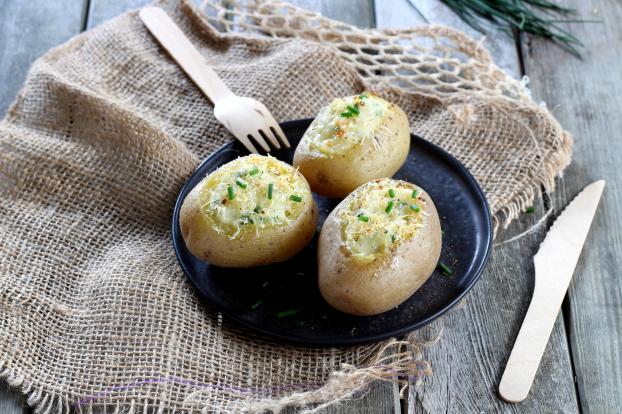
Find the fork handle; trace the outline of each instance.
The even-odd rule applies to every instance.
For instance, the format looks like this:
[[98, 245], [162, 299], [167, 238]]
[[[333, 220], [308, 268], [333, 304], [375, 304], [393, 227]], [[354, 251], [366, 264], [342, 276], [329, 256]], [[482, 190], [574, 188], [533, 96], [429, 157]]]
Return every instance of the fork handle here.
[[172, 19], [167, 15], [163, 9], [156, 7], [146, 7], [140, 10], [139, 15], [144, 24], [151, 33], [191, 79], [208, 98], [215, 104], [219, 99], [234, 95], [231, 91], [224, 83], [216, 73], [205, 61], [203, 57]]

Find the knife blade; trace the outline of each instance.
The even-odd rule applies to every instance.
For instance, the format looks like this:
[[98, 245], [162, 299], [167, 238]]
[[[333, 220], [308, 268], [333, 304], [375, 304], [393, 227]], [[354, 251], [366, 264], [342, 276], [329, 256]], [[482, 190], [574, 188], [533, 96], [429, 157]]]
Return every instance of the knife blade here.
[[566, 207], [552, 225], [534, 257], [535, 275], [534, 291], [531, 302], [506, 366], [499, 385], [499, 394], [506, 402], [515, 403], [522, 401], [527, 397], [558, 314], [587, 236], [605, 184], [603, 179], [586, 186]]

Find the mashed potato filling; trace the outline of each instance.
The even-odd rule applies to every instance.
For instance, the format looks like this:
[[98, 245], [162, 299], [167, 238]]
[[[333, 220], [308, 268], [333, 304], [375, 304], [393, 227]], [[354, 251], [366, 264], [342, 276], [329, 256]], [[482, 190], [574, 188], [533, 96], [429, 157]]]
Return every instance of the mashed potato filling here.
[[344, 153], [356, 146], [366, 143], [377, 146], [376, 137], [377, 133], [385, 123], [385, 119], [390, 113], [390, 103], [369, 93], [364, 93], [350, 97], [334, 99], [329, 105], [322, 108], [311, 127], [306, 133], [310, 141], [309, 146], [310, 150], [325, 156], [331, 156]]
[[346, 249], [354, 256], [362, 260], [371, 260], [384, 255], [397, 248], [401, 243], [414, 237], [418, 229], [422, 227], [425, 219], [428, 215], [425, 210], [425, 202], [422, 198], [419, 190], [414, 185], [401, 181], [389, 179], [384, 179], [368, 183], [351, 195], [348, 203], [339, 212], [338, 216], [341, 224], [342, 238]]
[[249, 231], [257, 232], [263, 228], [269, 227], [286, 226], [295, 220], [303, 211], [304, 199], [311, 196], [305, 181], [299, 173], [290, 166], [271, 157], [256, 155], [249, 155], [228, 163], [209, 175], [200, 191], [199, 199], [204, 217], [217, 232], [226, 234], [231, 238], [235, 238]]

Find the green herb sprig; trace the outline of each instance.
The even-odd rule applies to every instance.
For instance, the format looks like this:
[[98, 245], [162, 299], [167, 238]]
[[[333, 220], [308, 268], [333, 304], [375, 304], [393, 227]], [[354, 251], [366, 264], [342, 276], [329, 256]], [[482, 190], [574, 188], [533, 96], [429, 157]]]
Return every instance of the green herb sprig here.
[[[510, 33], [514, 31], [527, 33], [553, 41], [565, 48], [576, 56], [580, 56], [578, 48], [583, 46], [582, 42], [568, 31], [561, 28], [558, 23], [582, 22], [599, 22], [594, 20], [582, 20], [567, 18], [576, 14], [576, 10], [562, 6], [553, 0], [441, 0], [470, 26], [483, 34], [485, 30], [482, 24], [482, 19], [487, 21], [493, 26]], [[417, 9], [416, 0], [409, 0], [410, 4], [427, 23], [424, 15]]]

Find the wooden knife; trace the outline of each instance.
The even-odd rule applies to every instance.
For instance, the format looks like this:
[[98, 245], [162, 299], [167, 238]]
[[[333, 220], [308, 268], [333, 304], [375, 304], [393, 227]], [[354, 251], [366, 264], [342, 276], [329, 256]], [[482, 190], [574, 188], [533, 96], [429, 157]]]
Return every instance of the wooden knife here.
[[605, 184], [602, 179], [585, 187], [568, 205], [552, 225], [534, 258], [535, 272], [535, 283], [533, 297], [506, 366], [499, 385], [499, 394], [506, 402], [515, 403], [525, 400], [528, 394], [569, 284], [587, 236]]

